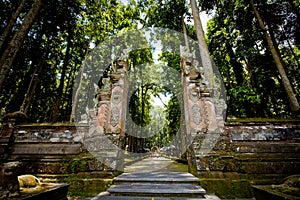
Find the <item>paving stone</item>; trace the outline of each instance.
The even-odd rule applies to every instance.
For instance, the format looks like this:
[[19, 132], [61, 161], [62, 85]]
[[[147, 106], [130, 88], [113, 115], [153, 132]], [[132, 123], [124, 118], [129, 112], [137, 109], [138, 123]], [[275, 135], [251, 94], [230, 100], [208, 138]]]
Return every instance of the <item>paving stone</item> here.
[[125, 173], [122, 174], [114, 178], [114, 185], [112, 186], [106, 191], [91, 199], [92, 200], [163, 200], [220, 200], [216, 195], [207, 195], [205, 190], [199, 185], [199, 179], [188, 172], [182, 172], [174, 171], [170, 172], [161, 170], [163, 166], [171, 164], [174, 161], [170, 159], [160, 157], [150, 158], [146, 158], [142, 160], [125, 167]]
[[178, 196], [191, 195], [203, 195], [207, 192], [201, 187], [197, 185], [189, 184], [166, 184], [160, 183], [162, 184], [152, 183], [137, 183], [125, 184], [126, 183], [122, 184], [114, 185], [107, 190], [109, 192], [116, 195], [121, 194], [129, 195], [132, 194], [141, 196], [152, 195], [156, 195], [167, 196], [165, 195], [175, 196], [180, 195]]
[[185, 182], [194, 183], [199, 183], [199, 179], [191, 174], [190, 173], [182, 172], [154, 172], [146, 173], [140, 172], [136, 172], [134, 173], [124, 173], [114, 179], [115, 184], [116, 183], [123, 182], [158, 182], [171, 183], [169, 182], [176, 183], [187, 183]]
[[196, 198], [178, 197], [145, 197], [127, 196], [106, 196], [96, 197], [90, 200], [220, 200], [217, 196], [213, 195], [205, 195], [205, 197], [201, 198]]

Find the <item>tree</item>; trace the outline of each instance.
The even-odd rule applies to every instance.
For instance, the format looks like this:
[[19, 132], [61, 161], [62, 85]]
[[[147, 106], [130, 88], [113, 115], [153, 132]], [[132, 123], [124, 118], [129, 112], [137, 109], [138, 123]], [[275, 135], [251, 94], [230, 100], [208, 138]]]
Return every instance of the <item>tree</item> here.
[[31, 105], [36, 88], [39, 81], [39, 77], [38, 77], [41, 73], [46, 60], [42, 59], [41, 60], [37, 67], [32, 75], [31, 80], [26, 93], [22, 104], [20, 108], [20, 111], [27, 115], [29, 108]]
[[79, 81], [78, 86], [75, 92], [75, 94], [73, 100], [72, 108], [70, 116], [70, 123], [73, 123], [75, 120], [75, 111], [77, 104], [79, 96], [80, 90], [82, 89], [83, 73], [85, 70], [87, 58], [89, 51], [90, 45], [90, 41], [89, 39], [86, 49], [85, 58], [83, 64], [79, 73]]
[[65, 57], [63, 63], [61, 75], [58, 88], [57, 88], [55, 104], [54, 103], [53, 109], [51, 115], [51, 122], [57, 122], [58, 113], [59, 109], [63, 94], [65, 81], [65, 77], [67, 72], [67, 68], [68, 68], [70, 63], [71, 49], [72, 42], [73, 36], [72, 27], [69, 27], [68, 34], [66, 50]]
[[19, 15], [25, 4], [26, 0], [22, 0], [19, 5], [17, 9], [12, 15], [5, 29], [0, 38], [0, 53], [8, 36], [15, 23], [16, 20]]
[[289, 100], [292, 111], [297, 112], [299, 112], [300, 108], [299, 104], [292, 87], [288, 78], [285, 71], [283, 64], [281, 60], [280, 54], [275, 46], [273, 41], [268, 31], [265, 26], [263, 21], [260, 15], [253, 2], [253, 0], [249, 0], [254, 13], [256, 18], [257, 18], [259, 25], [264, 33], [269, 47], [273, 57], [275, 63], [280, 75]]
[[2, 90], [3, 84], [9, 70], [19, 50], [25, 39], [27, 34], [35, 19], [35, 18], [39, 12], [42, 5], [42, 0], [35, 0], [35, 1], [32, 6], [32, 7], [24, 19], [22, 24], [20, 28], [15, 34], [8, 46], [1, 57], [0, 62], [0, 67], [1, 65], [0, 72], [0, 91]]
[[202, 66], [205, 66], [209, 68], [212, 66], [211, 60], [210, 60], [208, 48], [206, 44], [205, 39], [203, 28], [200, 20], [199, 11], [196, 1], [197, 0], [190, 0], [190, 1], [192, 12], [194, 23], [195, 28], [198, 42], [201, 56]]
[[[222, 1], [201, 1], [201, 9], [213, 15], [207, 26], [207, 40], [209, 49], [213, 59], [220, 71], [227, 91], [227, 102], [228, 107], [227, 112], [229, 116], [242, 117], [286, 117], [291, 115], [291, 109], [289, 105], [289, 101], [273, 60], [271, 52], [266, 41], [265, 36], [258, 24], [248, 1]], [[271, 37], [278, 51], [280, 51], [287, 75], [294, 88], [295, 96], [299, 95], [299, 83], [298, 78], [300, 74], [298, 68], [299, 57], [297, 57], [297, 37], [294, 32], [298, 29], [297, 17], [299, 13], [295, 7], [295, 2], [281, 0], [277, 1], [261, 1], [255, 6], [264, 12], [259, 12], [266, 23]]]

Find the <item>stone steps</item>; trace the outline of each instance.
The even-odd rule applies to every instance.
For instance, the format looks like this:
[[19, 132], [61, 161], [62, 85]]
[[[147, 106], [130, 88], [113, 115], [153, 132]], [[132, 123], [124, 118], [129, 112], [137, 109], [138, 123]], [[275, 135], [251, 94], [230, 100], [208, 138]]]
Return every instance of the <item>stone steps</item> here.
[[0, 136], [1, 137], [0, 140], [0, 160], [4, 160], [8, 158], [8, 156], [10, 148], [10, 142], [11, 144], [10, 139], [11, 141], [10, 137], [2, 137]]
[[121, 196], [119, 195], [130, 196], [136, 195], [139, 196], [184, 196], [182, 197], [189, 196], [194, 196], [201, 197], [205, 194], [205, 190], [199, 186], [191, 184], [182, 184], [184, 183], [176, 184], [166, 184], [160, 183], [162, 184], [152, 183], [134, 183], [128, 184], [124, 183], [122, 184], [114, 185], [107, 190], [109, 193], [115, 196]]
[[104, 196], [96, 198], [91, 199], [93, 200], [97, 200], [101, 198], [101, 200], [220, 200], [219, 198], [214, 195], [203, 195], [206, 197], [200, 198], [194, 198], [176, 197], [145, 197], [127, 196]]
[[199, 179], [191, 174], [184, 172], [151, 172], [147, 173], [139, 172], [134, 172], [130, 173], [124, 173], [119, 176], [114, 178], [114, 185], [111, 186], [104, 195], [99, 195], [98, 197], [94, 197], [93, 200], [106, 199], [110, 200], [117, 199], [123, 200], [130, 199], [153, 199], [157, 200], [180, 199], [184, 200], [203, 199], [208, 199], [219, 200], [219, 198], [214, 195], [207, 195], [205, 190], [199, 185]]
[[196, 177], [189, 173], [183, 172], [151, 172], [147, 173], [141, 172], [136, 172], [132, 173], [124, 173], [121, 175], [114, 178], [114, 183], [118, 184], [123, 183], [139, 182], [158, 183], [188, 183], [199, 184], [199, 179]]

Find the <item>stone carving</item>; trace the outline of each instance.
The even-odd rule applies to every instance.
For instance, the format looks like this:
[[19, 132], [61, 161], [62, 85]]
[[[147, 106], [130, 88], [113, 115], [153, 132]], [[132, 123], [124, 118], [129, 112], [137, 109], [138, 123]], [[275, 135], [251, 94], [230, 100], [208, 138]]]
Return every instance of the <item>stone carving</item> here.
[[33, 139], [46, 140], [50, 138], [51, 138], [52, 134], [51, 132], [42, 131], [40, 132], [34, 132], [32, 135]]
[[121, 101], [121, 97], [122, 95], [120, 91], [115, 91], [112, 96], [112, 103], [116, 105], [120, 103]]
[[192, 89], [190, 89], [189, 92], [189, 99], [195, 103], [199, 100], [198, 90], [197, 92], [196, 88]]
[[97, 115], [98, 121], [98, 125], [101, 127], [106, 128], [107, 124], [108, 112], [108, 103], [103, 103], [99, 106]]
[[195, 58], [195, 51], [194, 51], [191, 53], [188, 48], [187, 46], [181, 46], [180, 44], [180, 54], [182, 58]]
[[189, 75], [190, 79], [192, 80], [196, 80], [200, 78], [200, 73], [198, 65], [199, 63], [195, 58], [195, 52], [194, 50], [191, 54], [186, 46], [180, 46], [180, 53], [184, 63], [183, 68], [185, 69], [183, 69], [186, 76]]
[[192, 119], [195, 124], [199, 125], [201, 120], [200, 111], [200, 109], [198, 105], [196, 104], [195, 103], [192, 107]]
[[111, 124], [113, 127], [117, 126], [119, 118], [120, 111], [119, 110], [117, 107], [113, 107], [111, 113]]
[[208, 132], [214, 132], [218, 129], [217, 116], [216, 118], [215, 108], [214, 104], [210, 101], [205, 101], [205, 113], [207, 121], [207, 128]]
[[111, 88], [111, 83], [109, 78], [103, 78], [102, 81], [103, 87], [100, 89], [104, 91], [109, 91]]
[[186, 65], [184, 71], [185, 69], [185, 75], [190, 75], [190, 79], [193, 80], [199, 79], [200, 77], [199, 69], [195, 66], [194, 65], [190, 66], [192, 65]]
[[127, 65], [126, 61], [122, 60], [118, 60], [114, 62], [113, 65], [113, 69], [114, 73], [111, 74], [111, 76], [115, 76], [117, 77], [112, 77], [114, 80], [114, 78], [118, 80], [119, 80], [121, 75], [118, 73], [123, 73], [127, 71], [128, 69], [127, 70]]

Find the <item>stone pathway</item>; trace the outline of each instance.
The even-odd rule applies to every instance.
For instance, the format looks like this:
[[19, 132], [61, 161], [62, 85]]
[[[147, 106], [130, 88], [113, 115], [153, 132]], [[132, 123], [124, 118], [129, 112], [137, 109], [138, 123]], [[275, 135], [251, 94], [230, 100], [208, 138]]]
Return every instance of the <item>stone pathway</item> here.
[[170, 169], [172, 164], [176, 163], [176, 161], [163, 157], [148, 157], [128, 166], [125, 166], [124, 171], [125, 173], [142, 172], [156, 172], [160, 171], [160, 172], [169, 170], [167, 171], [171, 172], [173, 171], [175, 172], [179, 170], [174, 169]]
[[214, 195], [207, 195], [205, 190], [199, 185], [199, 179], [191, 174], [187, 172], [187, 168], [185, 165], [173, 167], [176, 165], [181, 165], [170, 159], [162, 157], [148, 157], [128, 166], [125, 166], [124, 173], [114, 178], [114, 185], [110, 187], [107, 191], [100, 194], [96, 197], [92, 198], [92, 200], [127, 200], [131, 199], [150, 200], [197, 200], [195, 199], [202, 200], [208, 199], [215, 200], [219, 200], [219, 198]]

